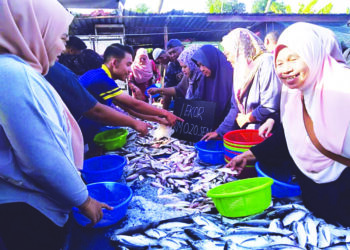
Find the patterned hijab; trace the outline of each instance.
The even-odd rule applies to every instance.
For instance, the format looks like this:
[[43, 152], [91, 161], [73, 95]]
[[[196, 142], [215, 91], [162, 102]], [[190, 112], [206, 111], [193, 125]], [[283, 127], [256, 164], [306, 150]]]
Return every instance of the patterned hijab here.
[[[227, 35], [223, 37], [222, 45], [227, 52], [228, 50], [232, 57], [228, 59], [234, 62], [235, 73], [233, 83], [234, 81], [235, 96], [237, 103], [240, 104], [242, 98], [246, 92], [249, 88], [263, 60], [263, 55], [266, 51], [265, 47], [262, 40], [256, 35], [252, 32], [247, 29], [242, 28], [238, 28], [233, 30]], [[242, 113], [242, 107], [239, 107]]]
[[50, 65], [56, 56], [55, 52], [56, 48], [57, 40], [63, 34], [68, 32], [68, 27], [74, 17], [56, 0], [0, 0], [0, 14], [1, 18], [0, 39], [0, 53], [9, 53], [14, 54], [22, 58], [41, 74], [45, 75], [48, 71]]
[[193, 44], [183, 50], [181, 54], [179, 56], [177, 60], [182, 63], [188, 66], [190, 70], [190, 78], [191, 78], [196, 75], [196, 73], [200, 72], [200, 70], [195, 63], [191, 59], [193, 55], [202, 45], [197, 44]]
[[282, 48], [287, 47], [298, 54], [304, 61], [309, 68], [309, 75], [301, 89], [289, 89], [285, 84], [282, 88], [281, 103], [281, 118], [285, 131], [286, 139], [289, 151], [293, 159], [304, 174], [308, 176], [316, 182], [322, 182], [335, 180], [340, 174], [344, 167], [337, 166], [332, 170], [334, 161], [325, 156], [317, 150], [310, 140], [308, 136], [304, 125], [301, 95], [304, 95], [305, 105], [308, 113], [313, 123], [315, 135], [323, 147], [336, 154], [341, 154], [350, 122], [350, 114], [348, 110], [350, 103], [350, 87], [349, 83], [350, 75], [350, 70], [344, 63], [340, 48], [334, 34], [331, 30], [315, 25], [307, 23], [295, 23], [287, 28], [280, 36], [275, 52], [275, 61]]
[[201, 72], [199, 68], [191, 59], [193, 55], [202, 45], [198, 45], [194, 44], [195, 45], [190, 45], [189, 47], [185, 48], [179, 56], [177, 60], [181, 63], [185, 64], [190, 70], [189, 82], [189, 86], [186, 92], [185, 98], [188, 99], [192, 99], [194, 96], [195, 90], [196, 90], [198, 86], [198, 82], [202, 73]]
[[[138, 49], [136, 54], [135, 59], [131, 67], [134, 78], [137, 83], [142, 83], [146, 82], [152, 78], [153, 76], [152, 64], [148, 56], [147, 50], [143, 48], [139, 48], [141, 49]], [[140, 59], [142, 56], [146, 58], [145, 64], [140, 64]]]

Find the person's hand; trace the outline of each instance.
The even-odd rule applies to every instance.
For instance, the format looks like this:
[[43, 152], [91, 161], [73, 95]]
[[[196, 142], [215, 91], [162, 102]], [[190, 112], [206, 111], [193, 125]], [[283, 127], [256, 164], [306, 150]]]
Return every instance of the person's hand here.
[[248, 114], [239, 113], [237, 116], [236, 120], [238, 125], [239, 125], [240, 129], [241, 128], [246, 124], [250, 122], [250, 113]]
[[219, 135], [215, 130], [214, 132], [210, 132], [205, 135], [201, 138], [201, 141], [204, 140], [206, 141], [214, 139], [219, 139], [220, 136]]
[[152, 96], [160, 93], [160, 89], [158, 88], [149, 88], [151, 89], [147, 89], [149, 90], [147, 91], [149, 95], [151, 95]]
[[91, 227], [93, 226], [101, 220], [103, 216], [102, 208], [105, 208], [109, 210], [113, 210], [113, 207], [110, 206], [104, 203], [102, 203], [88, 196], [88, 198], [83, 204], [78, 207], [82, 214], [84, 215], [91, 220], [91, 223], [86, 226]]
[[241, 154], [236, 156], [227, 164], [224, 166], [236, 171], [238, 176], [242, 171], [245, 166], [249, 163], [251, 163], [255, 161], [256, 159], [252, 152], [249, 150]]
[[136, 120], [136, 122], [133, 128], [134, 129], [142, 135], [140, 136], [144, 136], [147, 135], [149, 131], [148, 129], [153, 127], [151, 125], [142, 121]]
[[263, 138], [267, 138], [271, 131], [273, 127], [275, 122], [274, 119], [270, 118], [268, 118], [259, 128], [259, 136]]
[[142, 92], [139, 88], [135, 86], [135, 88], [133, 90], [134, 95], [136, 99], [144, 101], [145, 99], [145, 98]]
[[170, 126], [174, 126], [176, 124], [176, 120], [177, 121], [183, 122], [184, 120], [181, 118], [175, 115], [170, 112], [166, 111], [165, 119], [168, 121], [168, 125]]
[[167, 125], [165, 126], [170, 126], [169, 122], [164, 118], [156, 116], [153, 116], [152, 121], [156, 122], [160, 124]]

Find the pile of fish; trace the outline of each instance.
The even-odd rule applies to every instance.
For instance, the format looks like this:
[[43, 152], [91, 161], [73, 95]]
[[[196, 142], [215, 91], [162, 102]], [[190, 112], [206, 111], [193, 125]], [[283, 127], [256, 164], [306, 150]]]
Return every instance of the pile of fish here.
[[260, 214], [244, 218], [237, 219], [233, 219], [211, 214], [199, 213], [189, 216], [172, 219], [156, 223], [152, 223], [134, 228], [127, 231], [117, 230], [111, 238], [113, 243], [117, 249], [205, 249], [212, 250], [221, 249], [310, 249], [314, 250], [319, 249], [350, 249], [350, 231], [349, 229], [328, 224], [323, 220], [315, 217], [303, 206], [298, 204], [286, 204], [284, 205], [277, 205], [269, 208]]
[[323, 220], [315, 217], [303, 206], [297, 203], [289, 204], [279, 203], [272, 206], [260, 214], [244, 218], [234, 219], [226, 218], [216, 214], [208, 214], [203, 212], [216, 212], [212, 201], [205, 195], [208, 190], [221, 184], [236, 180], [233, 171], [221, 165], [212, 166], [201, 162], [197, 157], [194, 147], [169, 136], [156, 139], [152, 136], [140, 137], [131, 130], [129, 135], [127, 144], [121, 149], [115, 152], [108, 153], [126, 156], [128, 163], [124, 170], [126, 180], [131, 187], [136, 181], [157, 188], [158, 199], [163, 200], [162, 205], [189, 212], [190, 216], [171, 219], [159, 222], [154, 222], [132, 229], [128, 228], [115, 231], [111, 239], [118, 249], [267, 249], [350, 249], [350, 229], [328, 224]]
[[128, 158], [128, 163], [123, 170], [127, 181], [131, 185], [133, 181], [142, 181], [146, 178], [152, 178], [150, 185], [158, 189], [158, 198], [164, 199], [165, 206], [196, 211], [210, 211], [214, 206], [210, 199], [205, 195], [208, 190], [221, 184], [235, 180], [233, 171], [221, 165], [212, 166], [199, 161], [194, 147], [183, 143], [177, 139], [164, 137], [157, 140], [151, 136], [143, 137], [139, 137], [131, 131], [126, 144], [121, 150], [114, 152], [109, 152], [109, 154], [116, 154], [123, 155]]

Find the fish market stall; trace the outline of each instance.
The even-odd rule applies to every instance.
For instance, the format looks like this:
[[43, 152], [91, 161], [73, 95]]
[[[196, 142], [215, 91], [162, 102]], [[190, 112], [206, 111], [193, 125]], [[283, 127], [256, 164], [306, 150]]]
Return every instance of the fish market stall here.
[[190, 143], [170, 137], [171, 131], [162, 131], [159, 137], [156, 130], [146, 137], [139, 137], [133, 130], [129, 130], [127, 142], [124, 147], [116, 151], [109, 151], [104, 153], [110, 155], [117, 154], [127, 158], [127, 164], [124, 168], [123, 178], [119, 181], [127, 184], [133, 190], [134, 194], [125, 217], [112, 227], [95, 229], [79, 227], [71, 218], [69, 227], [70, 231], [67, 249], [172, 249], [323, 249], [330, 246], [335, 246], [345, 248], [350, 246], [350, 230], [339, 225], [332, 225], [319, 218], [314, 217], [302, 204], [300, 198], [296, 197], [285, 199], [273, 199], [270, 206], [264, 212], [251, 216], [239, 218], [229, 218], [221, 216], [217, 211], [211, 199], [207, 197], [207, 193], [210, 189], [225, 183], [235, 181], [234, 172], [228, 168], [224, 168], [224, 164], [216, 165], [210, 165], [199, 160], [194, 146]]

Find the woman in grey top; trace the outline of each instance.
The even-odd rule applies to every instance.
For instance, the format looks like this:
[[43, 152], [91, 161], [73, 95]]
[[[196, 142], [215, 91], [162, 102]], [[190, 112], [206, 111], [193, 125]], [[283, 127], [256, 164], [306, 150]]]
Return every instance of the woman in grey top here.
[[268, 118], [279, 111], [279, 107], [281, 88], [281, 83], [275, 72], [273, 62], [273, 56], [269, 53], [267, 53], [263, 43], [254, 33], [246, 29], [239, 28], [232, 31], [224, 37], [222, 43], [227, 60], [231, 63], [235, 70], [234, 79], [234, 94], [231, 100], [231, 109], [229, 113], [216, 131], [207, 134], [201, 139], [208, 140], [224, 136], [223, 135], [228, 132], [239, 128], [256, 129]]

